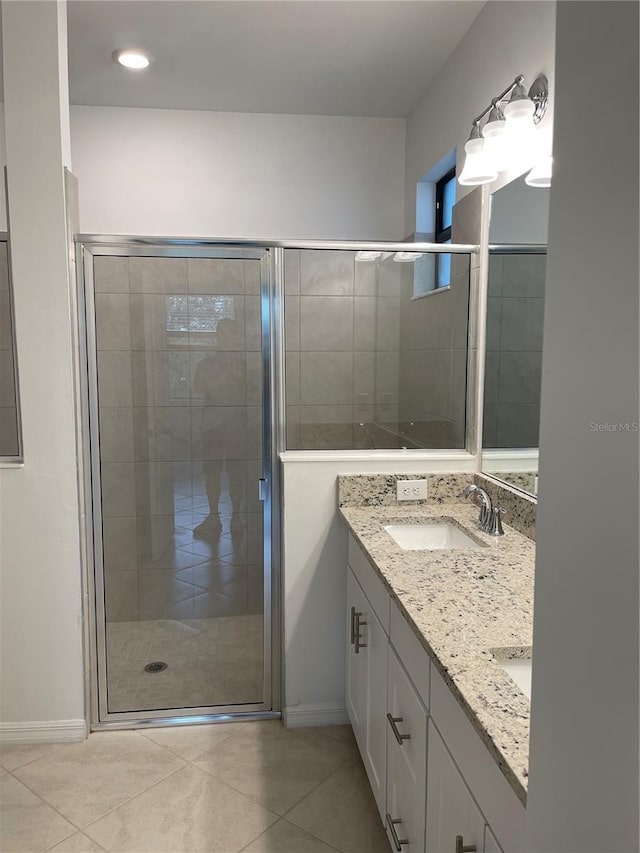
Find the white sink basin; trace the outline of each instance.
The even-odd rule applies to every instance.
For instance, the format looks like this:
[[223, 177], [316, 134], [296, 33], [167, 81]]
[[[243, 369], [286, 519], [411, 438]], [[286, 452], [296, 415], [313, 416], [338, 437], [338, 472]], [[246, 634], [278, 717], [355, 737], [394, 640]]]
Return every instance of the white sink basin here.
[[384, 529], [403, 550], [431, 550], [454, 549], [474, 549], [482, 546], [458, 527], [450, 522], [439, 522], [431, 524], [394, 524], [385, 526]]
[[513, 680], [518, 687], [529, 699], [531, 698], [532, 664], [531, 659], [516, 658], [512, 659], [501, 658], [497, 657], [497, 661], [510, 678]]

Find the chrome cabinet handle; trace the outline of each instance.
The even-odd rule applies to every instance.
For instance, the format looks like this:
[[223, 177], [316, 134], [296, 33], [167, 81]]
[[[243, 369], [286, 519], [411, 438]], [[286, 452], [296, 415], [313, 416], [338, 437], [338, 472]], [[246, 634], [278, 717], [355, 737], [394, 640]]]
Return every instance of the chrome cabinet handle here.
[[361, 620], [362, 613], [356, 612], [355, 615], [355, 635], [354, 639], [355, 647], [355, 653], [359, 654], [361, 648], [366, 648], [366, 643], [361, 642], [360, 634], [360, 630], [362, 626], [366, 626], [366, 622]]
[[354, 606], [352, 606], [351, 609], [350, 635], [350, 644], [354, 646], [355, 640], [355, 619], [356, 611]]
[[455, 853], [474, 853], [477, 849], [475, 844], [468, 845], [464, 845], [463, 836], [457, 834], [455, 844]]
[[394, 735], [399, 745], [402, 746], [404, 741], [409, 739], [412, 737], [408, 734], [401, 734], [397, 727], [397, 723], [403, 722], [403, 717], [393, 717], [391, 713], [387, 713], [387, 719], [392, 729]]
[[395, 826], [403, 822], [399, 819], [393, 819], [388, 812], [386, 815], [386, 821], [396, 852], [401, 853], [402, 849], [402, 845], [410, 844], [408, 839], [399, 839], [395, 827]]

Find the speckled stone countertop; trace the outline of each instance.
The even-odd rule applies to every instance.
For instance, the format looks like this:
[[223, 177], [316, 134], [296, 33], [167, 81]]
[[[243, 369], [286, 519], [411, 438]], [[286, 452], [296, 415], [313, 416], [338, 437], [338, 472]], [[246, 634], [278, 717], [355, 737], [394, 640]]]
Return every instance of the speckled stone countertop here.
[[[473, 505], [452, 501], [438, 504], [428, 503], [375, 506], [341, 506], [340, 512], [369, 561], [400, 608], [412, 629], [430, 656], [522, 803], [526, 806], [529, 740], [530, 702], [492, 656], [498, 650], [502, 657], [529, 657], [532, 640], [535, 543], [506, 525], [504, 537], [495, 538], [481, 532], [475, 525], [479, 510]], [[475, 550], [403, 551], [383, 528], [386, 524], [402, 522], [423, 523], [442, 518], [453, 521], [484, 546]]]

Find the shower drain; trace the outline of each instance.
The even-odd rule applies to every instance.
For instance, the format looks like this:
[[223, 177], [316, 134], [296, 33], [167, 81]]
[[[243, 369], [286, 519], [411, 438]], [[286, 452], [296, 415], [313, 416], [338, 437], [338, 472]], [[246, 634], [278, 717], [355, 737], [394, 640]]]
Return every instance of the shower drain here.
[[144, 672], [155, 673], [160, 672], [165, 670], [168, 668], [168, 664], [164, 662], [160, 661], [155, 661], [147, 664], [144, 668]]

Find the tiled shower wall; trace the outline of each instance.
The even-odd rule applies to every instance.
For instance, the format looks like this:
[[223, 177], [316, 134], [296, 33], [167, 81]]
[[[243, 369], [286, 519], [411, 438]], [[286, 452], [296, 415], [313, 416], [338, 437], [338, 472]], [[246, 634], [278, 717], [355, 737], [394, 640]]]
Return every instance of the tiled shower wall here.
[[467, 256], [453, 258], [451, 288], [413, 299], [413, 276], [403, 276], [401, 309], [400, 394], [399, 418], [401, 431], [414, 442], [413, 446], [433, 448], [465, 448], [465, 414], [467, 359], [467, 332], [469, 289], [469, 262]]
[[371, 262], [355, 261], [355, 251], [287, 250], [285, 254], [285, 302], [287, 427], [287, 449], [464, 448], [469, 280], [469, 257], [457, 258], [456, 277], [449, 291], [414, 301], [413, 296], [414, 263], [396, 261], [391, 257]]
[[287, 449], [343, 449], [400, 446], [397, 434], [399, 391], [400, 282], [402, 265], [391, 262], [356, 262], [354, 251], [285, 250], [285, 302], [287, 429]]
[[490, 258], [487, 321], [483, 447], [522, 448], [538, 446], [545, 276], [546, 272], [546, 254], [492, 254]]
[[[413, 297], [413, 274], [403, 277], [400, 332], [401, 343], [400, 430], [414, 441], [415, 447], [463, 449], [466, 443], [466, 417], [468, 342], [471, 260], [468, 255], [452, 255], [450, 287], [418, 298]], [[455, 205], [453, 211], [452, 236], [454, 243], [478, 244], [480, 231], [481, 191], [476, 189]]]
[[[257, 481], [262, 474], [261, 345], [259, 265], [257, 261], [134, 257], [96, 257], [94, 267], [104, 556], [107, 621], [174, 618], [200, 618], [262, 611], [262, 508], [257, 499]], [[214, 470], [235, 483], [242, 496], [235, 507], [233, 541], [225, 528], [215, 541], [194, 541], [192, 529], [209, 514], [205, 482], [205, 471]], [[215, 351], [215, 382], [204, 392], [202, 376]], [[233, 320], [224, 342], [214, 329], [222, 317]]]

